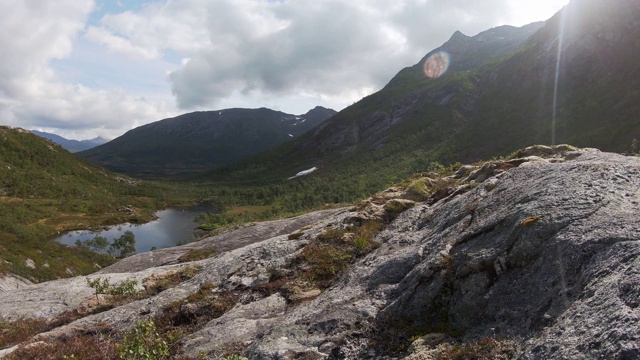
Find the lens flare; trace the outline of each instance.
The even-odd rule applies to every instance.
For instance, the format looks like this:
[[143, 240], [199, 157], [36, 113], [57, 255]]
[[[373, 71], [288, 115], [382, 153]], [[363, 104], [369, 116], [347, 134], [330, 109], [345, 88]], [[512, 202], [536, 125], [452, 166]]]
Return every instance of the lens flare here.
[[437, 78], [443, 75], [447, 70], [449, 66], [450, 61], [449, 54], [443, 51], [440, 51], [430, 56], [425, 62], [423, 66], [424, 75], [430, 78]]

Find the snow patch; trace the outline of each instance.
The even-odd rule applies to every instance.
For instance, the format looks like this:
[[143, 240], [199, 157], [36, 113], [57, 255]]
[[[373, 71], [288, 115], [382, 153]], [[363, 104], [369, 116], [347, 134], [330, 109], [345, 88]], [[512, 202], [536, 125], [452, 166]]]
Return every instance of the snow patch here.
[[291, 134], [288, 134], [289, 137], [295, 137]]
[[312, 167], [312, 168], [298, 172], [295, 176], [290, 177], [287, 179], [292, 179], [300, 176], [304, 176], [310, 174], [319, 169], [316, 167]]

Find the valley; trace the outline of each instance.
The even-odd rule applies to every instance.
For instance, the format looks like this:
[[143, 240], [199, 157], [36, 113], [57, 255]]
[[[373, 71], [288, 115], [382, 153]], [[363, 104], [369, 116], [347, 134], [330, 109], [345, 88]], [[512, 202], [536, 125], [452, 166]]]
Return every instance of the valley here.
[[[147, 334], [137, 351], [151, 359], [495, 359], [640, 358], [640, 291], [640, 61], [640, 5], [635, 1], [573, 0], [552, 18], [520, 27], [498, 26], [469, 37], [458, 31], [414, 65], [400, 70], [385, 86], [337, 112], [319, 105], [299, 116], [266, 108], [236, 108], [192, 112], [138, 126], [109, 142], [75, 153], [19, 127], [0, 126], [0, 359], [124, 359], [140, 333]], [[130, 252], [90, 251], [97, 231], [110, 241], [142, 224], [146, 233]], [[154, 217], [187, 208], [185, 212], [156, 227]], [[60, 235], [73, 230], [96, 231], [82, 234], [83, 246], [74, 246], [76, 238]], [[197, 225], [199, 236], [183, 237]]]

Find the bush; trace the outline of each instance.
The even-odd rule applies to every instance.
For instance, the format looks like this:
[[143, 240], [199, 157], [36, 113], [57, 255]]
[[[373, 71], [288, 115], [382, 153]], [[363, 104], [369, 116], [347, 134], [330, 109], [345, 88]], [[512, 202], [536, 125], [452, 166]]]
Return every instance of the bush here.
[[163, 337], [159, 335], [154, 322], [150, 320], [146, 321], [138, 322], [136, 328], [124, 334], [123, 338], [121, 343], [116, 345], [117, 354], [123, 359], [128, 360], [155, 360], [164, 359], [169, 356], [169, 351], [167, 343]]

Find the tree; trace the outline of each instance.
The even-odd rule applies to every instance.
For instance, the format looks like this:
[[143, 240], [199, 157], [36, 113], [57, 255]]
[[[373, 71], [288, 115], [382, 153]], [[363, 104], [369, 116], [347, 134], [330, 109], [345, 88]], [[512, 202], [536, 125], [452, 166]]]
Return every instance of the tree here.
[[76, 240], [75, 244], [76, 246], [92, 250], [92, 251], [100, 253], [104, 253], [109, 245], [109, 241], [104, 237], [100, 236], [96, 236], [95, 238], [82, 241], [81, 239]]
[[108, 253], [115, 257], [120, 258], [124, 258], [130, 256], [136, 252], [135, 241], [135, 235], [130, 231], [126, 231], [123, 235], [116, 239], [115, 238], [109, 247]]

